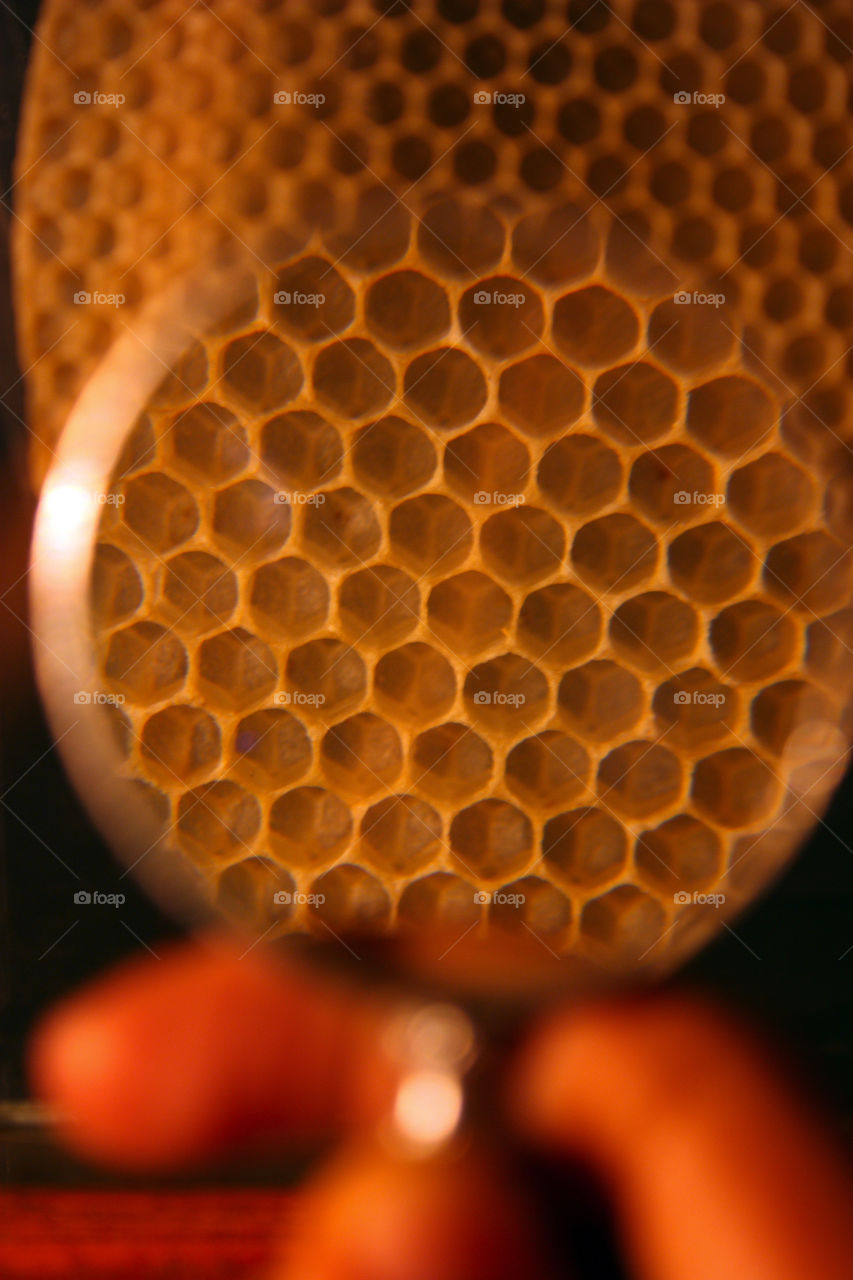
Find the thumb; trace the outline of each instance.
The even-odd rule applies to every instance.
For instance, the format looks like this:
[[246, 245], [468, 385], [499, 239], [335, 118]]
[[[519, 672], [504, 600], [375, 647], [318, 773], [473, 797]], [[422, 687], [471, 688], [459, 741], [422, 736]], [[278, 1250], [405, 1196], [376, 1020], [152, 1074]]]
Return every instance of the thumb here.
[[522, 1197], [494, 1160], [475, 1153], [406, 1160], [373, 1146], [349, 1149], [324, 1168], [305, 1194], [276, 1280], [519, 1280], [540, 1280], [550, 1274]]
[[845, 1159], [802, 1099], [780, 1079], [761, 1046], [718, 1013], [700, 1003], [673, 996], [571, 1010], [545, 1021], [524, 1048], [509, 1081], [508, 1101], [511, 1113], [529, 1139], [582, 1160], [597, 1171], [613, 1198], [626, 1252], [640, 1280], [802, 1280], [848, 1280], [853, 1273], [853, 1184]]

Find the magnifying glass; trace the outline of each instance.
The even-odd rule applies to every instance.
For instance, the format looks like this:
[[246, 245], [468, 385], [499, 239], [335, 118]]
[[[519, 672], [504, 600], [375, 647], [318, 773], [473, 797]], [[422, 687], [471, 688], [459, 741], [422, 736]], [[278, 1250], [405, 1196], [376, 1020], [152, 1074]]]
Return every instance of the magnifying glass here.
[[519, 1007], [655, 979], [673, 969], [757, 895], [793, 855], [842, 775], [850, 734], [849, 499], [841, 481], [823, 487], [804, 462], [808, 443], [789, 426], [787, 392], [750, 353], [741, 313], [711, 284], [671, 270], [641, 228], [571, 204], [512, 207], [454, 193], [370, 225], [357, 211], [336, 226], [309, 230], [276, 254], [234, 247], [153, 301], [106, 356], [74, 408], [41, 495], [30, 573], [39, 683], [56, 739], [79, 793], [126, 868], [162, 903], [195, 922], [224, 917], [250, 937], [320, 960], [331, 958], [420, 994], [398, 1031], [408, 1070], [393, 1108], [398, 1133], [412, 1138], [427, 1115], [444, 1117], [423, 1138], [431, 1151], [456, 1132], [475, 1038], [471, 1009]]

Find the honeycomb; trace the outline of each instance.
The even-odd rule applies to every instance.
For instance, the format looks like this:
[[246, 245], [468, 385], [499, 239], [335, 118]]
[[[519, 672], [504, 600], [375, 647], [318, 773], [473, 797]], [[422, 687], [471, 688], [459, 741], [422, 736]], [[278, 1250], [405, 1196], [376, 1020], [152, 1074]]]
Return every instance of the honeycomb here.
[[186, 351], [140, 414], [109, 487], [93, 562], [91, 606], [102, 688], [125, 699], [112, 716], [127, 766], [217, 902], [268, 932], [424, 927], [533, 934], [549, 951], [633, 967], [677, 960], [766, 882], [820, 811], [851, 733], [849, 388], [852, 313], [853, 137], [850, 120], [853, 21], [843, 0], [788, 7], [722, 0], [313, 0], [135, 0], [45, 0], [17, 150], [13, 259], [35, 483], [46, 473], [71, 406], [110, 346], [172, 282], [227, 243], [247, 248], [248, 285]]
[[434, 225], [452, 225], [444, 197], [409, 219], [390, 260], [368, 271], [335, 256], [333, 232], [318, 230], [268, 270], [257, 267], [146, 401], [123, 447], [103, 504], [92, 568], [91, 605], [101, 688], [113, 696], [127, 774], [143, 783], [172, 845], [202, 872], [212, 900], [272, 937], [300, 930], [341, 934], [387, 929], [532, 934], [551, 952], [609, 965], [666, 964], [718, 924], [717, 893], [730, 909], [762, 884], [813, 818], [846, 742], [853, 675], [839, 652], [838, 607], [853, 583], [853, 556], [813, 477], [785, 444], [779, 390], [760, 378], [746, 357], [736, 311], [677, 302], [676, 280], [598, 211], [552, 210], [551, 223], [570, 229], [544, 272], [530, 266], [530, 213], [469, 200], [458, 228], [491, 220], [490, 254], [479, 239], [475, 264], [435, 246]]

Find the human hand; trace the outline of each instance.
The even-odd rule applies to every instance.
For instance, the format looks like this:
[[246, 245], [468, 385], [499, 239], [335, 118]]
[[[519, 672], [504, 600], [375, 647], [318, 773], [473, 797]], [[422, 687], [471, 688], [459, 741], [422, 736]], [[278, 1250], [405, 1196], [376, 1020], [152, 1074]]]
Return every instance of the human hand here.
[[[243, 958], [224, 940], [172, 948], [159, 960], [135, 960], [53, 1010], [34, 1038], [31, 1061], [35, 1089], [61, 1112], [66, 1141], [88, 1157], [139, 1171], [183, 1167], [256, 1144], [307, 1143], [333, 1134], [346, 1135], [340, 1154], [309, 1180], [275, 1274], [283, 1280], [512, 1280], [552, 1275], [531, 1206], [498, 1152], [472, 1148], [452, 1156], [407, 1161], [377, 1145], [374, 1133], [394, 1088], [394, 1068], [379, 1048], [388, 1011], [380, 1003], [253, 953]], [[563, 1010], [535, 1025], [505, 1075], [505, 1121], [533, 1148], [581, 1161], [599, 1178], [612, 1198], [626, 1257], [635, 1280], [848, 1280], [853, 1273], [853, 1191], [843, 1158], [803, 1101], [779, 1078], [764, 1049], [714, 1010], [682, 998], [659, 996]]]

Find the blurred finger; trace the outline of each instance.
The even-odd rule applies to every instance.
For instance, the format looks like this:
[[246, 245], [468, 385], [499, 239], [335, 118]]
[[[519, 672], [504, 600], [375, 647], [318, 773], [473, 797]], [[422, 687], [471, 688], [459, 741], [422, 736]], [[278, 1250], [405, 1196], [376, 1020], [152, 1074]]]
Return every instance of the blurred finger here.
[[390, 1087], [390, 1071], [376, 1048], [382, 1012], [346, 989], [306, 974], [258, 951], [241, 958], [234, 944], [218, 939], [172, 947], [159, 958], [134, 959], [54, 1008], [39, 1028], [30, 1047], [31, 1074], [35, 1091], [58, 1110], [64, 1138], [87, 1157], [134, 1168], [174, 1166], [264, 1139], [297, 1141], [313, 1139], [382, 1110]]
[[803, 1101], [781, 1081], [766, 1054], [745, 1033], [703, 1005], [673, 997], [564, 1012], [541, 1026], [523, 1051], [509, 1082], [509, 1106], [519, 1125], [537, 1142], [582, 1158], [598, 1172], [613, 1195], [627, 1251], [641, 1280], [784, 1280], [848, 1280], [853, 1273], [853, 1192], [846, 1161]]
[[519, 1280], [543, 1280], [551, 1274], [519, 1191], [505, 1179], [496, 1161], [471, 1154], [408, 1161], [374, 1148], [348, 1151], [325, 1168], [303, 1197], [276, 1280]]

